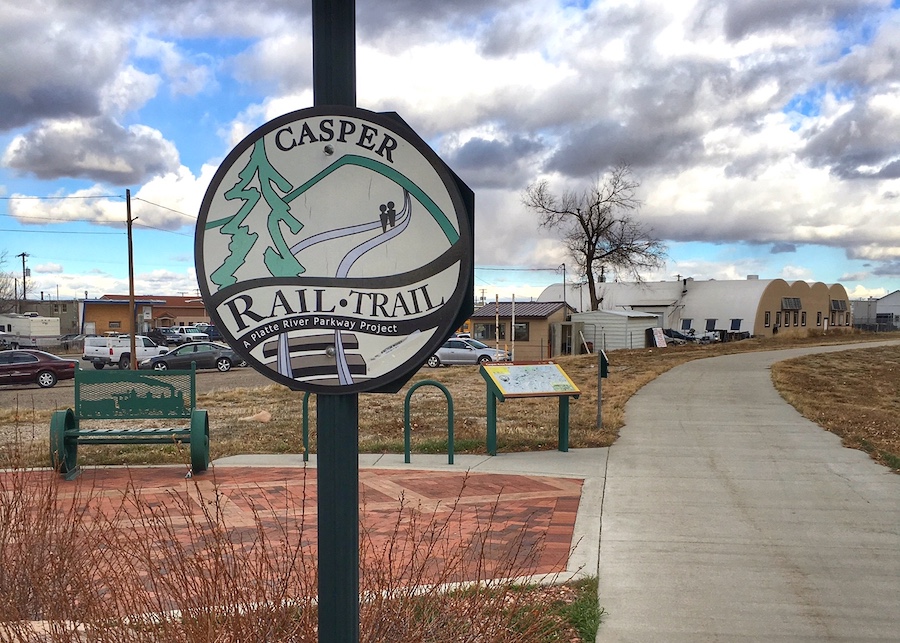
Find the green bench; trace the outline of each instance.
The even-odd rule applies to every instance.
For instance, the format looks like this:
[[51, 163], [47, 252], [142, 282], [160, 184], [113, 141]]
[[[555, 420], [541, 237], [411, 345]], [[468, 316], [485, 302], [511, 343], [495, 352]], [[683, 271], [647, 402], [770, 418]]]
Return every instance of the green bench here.
[[[80, 473], [77, 462], [78, 445], [115, 444], [165, 444], [190, 443], [191, 472], [195, 474], [206, 470], [209, 462], [209, 428], [207, 411], [196, 409], [196, 369], [192, 363], [192, 369], [180, 371], [92, 371], [77, 369], [75, 373], [74, 408], [54, 412], [51, 419], [50, 434], [50, 448], [51, 464], [70, 480]], [[185, 421], [182, 425], [172, 428], [148, 428], [121, 426], [125, 420], [163, 420], [180, 419]], [[111, 426], [102, 428], [82, 427], [82, 421], [120, 421]]]

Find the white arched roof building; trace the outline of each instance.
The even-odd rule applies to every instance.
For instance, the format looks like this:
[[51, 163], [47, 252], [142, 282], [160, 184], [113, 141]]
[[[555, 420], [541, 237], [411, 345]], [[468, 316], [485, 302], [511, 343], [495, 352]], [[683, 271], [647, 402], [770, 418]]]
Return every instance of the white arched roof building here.
[[[754, 277], [743, 280], [719, 280], [697, 281], [690, 278], [674, 281], [636, 283], [632, 282], [603, 282], [599, 286], [600, 310], [633, 310], [658, 314], [662, 328], [702, 331], [712, 330], [755, 335], [770, 335], [780, 332], [803, 334], [810, 330], [826, 330], [832, 327], [848, 327], [852, 325], [848, 296], [843, 286], [799, 281], [789, 283], [781, 279], [762, 280]], [[583, 312], [590, 307], [586, 287], [579, 284], [565, 284], [565, 299], [574, 308]], [[545, 289], [537, 301], [562, 301], [564, 284], [554, 284]]]

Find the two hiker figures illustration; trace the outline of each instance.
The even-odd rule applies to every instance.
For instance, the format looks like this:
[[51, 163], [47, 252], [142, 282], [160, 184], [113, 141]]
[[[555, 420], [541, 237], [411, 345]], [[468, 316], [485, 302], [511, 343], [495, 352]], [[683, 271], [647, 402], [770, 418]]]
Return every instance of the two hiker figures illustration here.
[[396, 222], [396, 213], [394, 201], [388, 201], [387, 204], [380, 204], [380, 218], [383, 232], [387, 231], [388, 224], [392, 227], [394, 227]]

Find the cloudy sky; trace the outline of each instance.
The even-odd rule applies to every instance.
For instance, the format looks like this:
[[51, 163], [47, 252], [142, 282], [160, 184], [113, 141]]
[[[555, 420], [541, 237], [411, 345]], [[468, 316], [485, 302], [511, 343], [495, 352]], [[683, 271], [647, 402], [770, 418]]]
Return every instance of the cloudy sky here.
[[[637, 216], [669, 248], [667, 265], [648, 279], [744, 279], [746, 275], [843, 283], [854, 297], [881, 296], [900, 287], [900, 0], [357, 0], [357, 105], [375, 111], [397, 111], [476, 192], [476, 296], [528, 299], [563, 277], [559, 265], [568, 263], [567, 279], [578, 280], [558, 240], [521, 206], [521, 193], [530, 182], [546, 178], [556, 190], [584, 188], [617, 162], [630, 164], [643, 205]], [[21, 276], [21, 253], [26, 253], [30, 293], [65, 297], [127, 292], [126, 189], [131, 189], [135, 227], [134, 257], [137, 294], [194, 294], [193, 227], [203, 194], [215, 169], [234, 145], [264, 121], [313, 104], [310, 3], [293, 0], [132, 0], [123, 3], [106, 0], [0, 0], [0, 252], [7, 252], [3, 269]]]

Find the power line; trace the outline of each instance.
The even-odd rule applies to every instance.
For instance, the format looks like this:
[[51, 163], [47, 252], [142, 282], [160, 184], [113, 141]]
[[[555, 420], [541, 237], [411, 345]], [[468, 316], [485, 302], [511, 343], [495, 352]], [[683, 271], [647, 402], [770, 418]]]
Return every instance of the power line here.
[[59, 223], [97, 223], [97, 222], [86, 219], [56, 218], [48, 217], [38, 217], [4, 214], [0, 214], [0, 217], [7, 217], [19, 220], [39, 221]]
[[77, 231], [65, 231], [43, 230], [10, 229], [9, 229], [0, 229], [0, 232], [11, 232], [33, 234], [71, 234], [94, 235], [122, 235], [126, 232], [99, 232]]
[[[11, 196], [0, 196], [0, 200], [59, 200], [78, 199], [82, 200], [101, 199], [124, 199], [123, 195], [103, 195], [81, 196], [67, 195], [69, 196], [34, 196], [15, 195]], [[178, 210], [139, 197], [135, 197], [131, 200], [142, 202], [190, 219], [196, 221], [197, 216], [188, 214]], [[12, 215], [2, 215], [5, 216], [14, 216]], [[23, 219], [28, 217], [19, 217]]]
[[0, 200], [54, 200], [77, 199], [82, 199], [123, 198], [123, 195], [103, 195], [81, 196], [75, 196], [71, 195], [67, 196], [34, 196], [15, 195], [11, 196], [0, 196]]
[[475, 270], [490, 271], [510, 271], [521, 272], [530, 271], [555, 272], [560, 270], [560, 266], [540, 268], [532, 267], [495, 267], [475, 266]]
[[183, 233], [175, 231], [163, 229], [138, 222], [136, 219], [133, 222], [133, 226], [134, 226], [161, 232], [178, 235], [179, 236], [192, 237], [192, 234]]
[[171, 212], [185, 217], [190, 219], [196, 221], [197, 217], [156, 203], [138, 197], [134, 197], [132, 201], [140, 201], [148, 204]]

